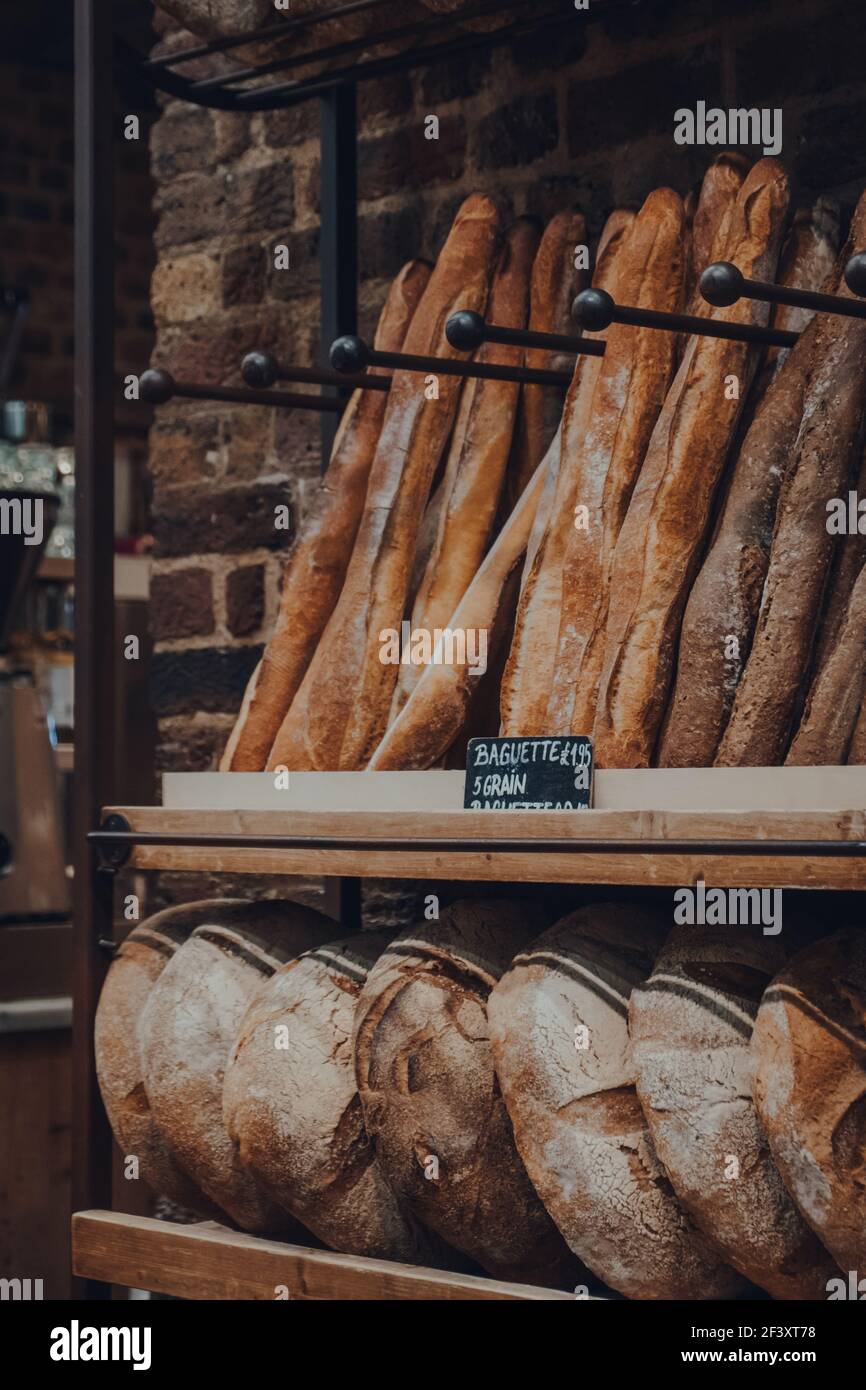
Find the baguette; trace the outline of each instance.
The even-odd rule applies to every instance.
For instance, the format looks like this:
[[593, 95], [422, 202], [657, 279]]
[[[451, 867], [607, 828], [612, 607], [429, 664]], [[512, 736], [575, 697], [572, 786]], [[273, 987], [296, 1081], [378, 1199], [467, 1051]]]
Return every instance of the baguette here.
[[[827, 587], [826, 599], [816, 640], [813, 670], [818, 672], [837, 643], [853, 587], [866, 561], [866, 537], [858, 531], [848, 534], [837, 543], [836, 554]], [[858, 499], [866, 498], [866, 453], [863, 454], [856, 486]]]
[[[470, 378], [463, 388], [442, 488], [443, 492], [437, 535], [411, 612], [412, 631], [442, 629], [461, 599], [485, 553], [500, 500], [511, 443], [519, 390], [519, 383]], [[519, 329], [526, 327], [531, 267], [540, 238], [535, 221], [520, 218], [508, 232], [493, 277], [486, 317], [496, 325]], [[478, 355], [479, 362], [517, 368], [522, 364], [524, 350], [518, 347], [484, 343]], [[421, 674], [419, 665], [401, 665], [392, 707], [392, 718], [404, 705]]]
[[848, 765], [866, 765], [866, 696], [864, 696], [855, 723], [850, 742], [847, 759]]
[[[507, 735], [530, 735], [551, 732], [545, 727], [547, 702], [553, 679], [558, 641], [558, 619], [562, 598], [563, 529], [558, 523], [564, 518], [573, 518], [575, 480], [563, 453], [564, 423], [560, 438], [559, 468], [545, 533], [537, 544], [530, 569], [524, 571], [514, 634], [502, 682], [500, 706], [503, 733]], [[616, 296], [619, 264], [631, 236], [635, 218], [630, 214], [616, 209], [609, 219], [600, 243], [593, 280], [594, 285]], [[572, 381], [567, 394], [564, 421], [581, 401], [590, 399], [602, 365], [603, 358], [580, 356], [576, 359]]]
[[817, 671], [807, 698], [801, 722], [785, 760], [786, 765], [840, 765], [846, 762], [866, 686], [866, 566], [863, 567], [851, 591], [835, 645], [828, 652], [824, 663]]
[[[386, 407], [388, 392], [358, 390], [354, 392], [341, 419], [332, 450], [330, 464], [290, 555], [283, 582], [280, 610], [275, 631], [248, 685], [240, 713], [221, 761], [220, 771], [255, 771], [263, 769], [276, 734], [296, 692], [340, 593], [362, 513], [370, 468]], [[431, 272], [423, 261], [410, 261], [392, 283], [374, 339], [378, 351], [399, 351]]]
[[[298, 766], [315, 770], [349, 770], [364, 767], [385, 730], [398, 667], [381, 659], [382, 633], [398, 632], [404, 613], [418, 531], [437, 463], [450, 431], [459, 399], [459, 378], [443, 375], [430, 383], [413, 371], [399, 370], [394, 373], [370, 477], [364, 510], [342, 592], [308, 670], [310, 682], [302, 714], [296, 698], [279, 731], [278, 743], [305, 750]], [[484, 311], [499, 235], [499, 217], [494, 204], [486, 197], [472, 196], [463, 203], [414, 317], [403, 347], [407, 353], [456, 357], [444, 338], [444, 324], [451, 314], [461, 308]], [[438, 396], [428, 397], [435, 384]]]
[[[720, 766], [779, 764], [786, 750], [799, 689], [807, 669], [836, 538], [828, 533], [826, 502], [845, 493], [862, 452], [866, 409], [866, 324], [863, 320], [821, 315], [817, 317], [805, 388], [802, 422], [793, 448], [793, 457], [781, 491], [762, 606], [752, 646], [715, 761]], [[837, 263], [837, 294], [850, 297], [841, 272], [847, 259], [866, 237], [866, 196], [862, 196], [855, 213], [848, 241]]]
[[[586, 284], [585, 272], [575, 269], [575, 249], [586, 242], [586, 224], [582, 213], [575, 209], [557, 213], [545, 228], [532, 268], [529, 327], [532, 332], [563, 334], [575, 333], [571, 312], [574, 297]], [[509, 492], [513, 503], [532, 479], [538, 463], [545, 455], [558, 426], [562, 414], [564, 393], [556, 386], [524, 385], [520, 393], [509, 472]], [[572, 360], [547, 349], [526, 349], [526, 367], [545, 370], [572, 370]]]
[[[712, 500], [755, 364], [755, 348], [736, 340], [697, 337], [690, 340], [654, 430], [615, 550], [603, 669], [594, 734], [599, 767], [648, 767], [666, 702], [681, 617], [709, 519]], [[788, 179], [779, 161], [764, 158], [753, 169], [743, 183], [731, 213], [726, 256], [748, 277], [769, 280], [775, 272], [788, 198]], [[711, 310], [716, 321], [767, 323], [767, 306], [749, 300], [747, 306]], [[733, 375], [739, 380], [739, 399], [729, 399], [728, 380]]]
[[[776, 326], [805, 334], [791, 352], [771, 348], [748, 406], [754, 413], [738, 455], [712, 543], [690, 594], [683, 619], [674, 691], [662, 732], [658, 760], [660, 766], [711, 766], [724, 730], [752, 640], [766, 574], [779, 491], [801, 421], [807, 369], [817, 326], [808, 327], [813, 316], [802, 310], [779, 305], [774, 320]], [[780, 283], [818, 291], [823, 287], [837, 250], [838, 216], [824, 199], [811, 211], [799, 209], [781, 257]]]
[[[477, 679], [467, 663], [426, 666], [409, 699], [368, 763], [370, 771], [421, 769], [431, 768], [445, 754], [465, 724]], [[507, 608], [508, 582], [521, 562], [531, 530], [535, 509], [545, 484], [549, 463], [543, 459], [448, 623], [450, 630], [486, 632], [490, 662], [491, 634]]]
[[710, 264], [723, 259], [726, 247], [730, 214], [750, 167], [750, 160], [735, 151], [726, 151], [716, 157], [706, 170], [692, 221], [690, 245], [690, 263], [687, 270], [684, 299], [689, 313], [703, 315], [709, 313], [709, 305], [700, 292], [699, 282], [702, 272]]
[[[611, 569], [616, 542], [644, 454], [674, 371], [675, 334], [613, 323], [606, 334], [606, 351], [594, 392], [566, 413], [562, 439], [563, 466], [572, 471], [575, 503], [587, 509], [588, 526], [578, 529], [575, 514], [557, 515], [551, 524], [562, 530], [562, 585], [557, 656], [547, 708], [546, 727], [550, 733], [592, 733], [602, 664]], [[683, 244], [684, 212], [680, 197], [667, 188], [649, 195], [623, 248], [618, 269], [618, 290], [623, 303], [655, 311], [677, 312], [683, 292], [684, 262]]]

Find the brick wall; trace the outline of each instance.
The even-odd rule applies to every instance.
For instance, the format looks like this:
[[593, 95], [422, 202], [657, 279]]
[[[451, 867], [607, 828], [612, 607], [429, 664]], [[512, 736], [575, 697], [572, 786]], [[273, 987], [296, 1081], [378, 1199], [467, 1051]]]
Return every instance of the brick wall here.
[[[684, 192], [699, 179], [715, 150], [677, 148], [672, 139], [674, 109], [696, 103], [784, 106], [785, 158], [806, 192], [835, 192], [849, 209], [866, 177], [866, 146], [862, 139], [866, 99], [857, 8], [835, 0], [782, 0], [758, 6], [743, 0], [641, 6], [592, 25], [577, 17], [572, 35], [549, 37], [359, 87], [359, 223], [361, 331], [370, 331], [390, 277], [413, 254], [435, 255], [461, 197], [475, 189], [497, 194], [519, 213], [546, 215], [573, 202], [584, 208], [594, 238], [613, 205], [638, 202], [660, 182]], [[150, 445], [158, 555], [152, 610], [156, 647], [153, 687], [163, 769], [213, 768], [275, 614], [284, 535], [272, 529], [273, 503], [286, 496], [300, 516], [319, 470], [318, 417], [248, 408], [226, 409], [192, 403], [161, 407]], [[154, 362], [206, 383], [235, 380], [242, 353], [257, 345], [303, 363], [318, 359], [318, 153], [316, 104], [281, 112], [238, 116], [195, 110], [170, 102], [154, 128], [150, 155], [157, 191], [157, 265], [151, 289], [158, 336]], [[270, 253], [278, 241], [289, 245], [292, 270], [275, 272]], [[424, 116], [440, 117], [440, 141], [423, 140]]]
[[[23, 396], [49, 401], [56, 406], [61, 433], [71, 425], [73, 342], [73, 100], [71, 73], [15, 64], [0, 65], [0, 281], [31, 290], [30, 312], [12, 388]], [[153, 343], [153, 324], [149, 301], [150, 279], [154, 259], [152, 198], [147, 149], [147, 115], [139, 142], [117, 140], [116, 204], [117, 208], [116, 283], [116, 358], [119, 371], [140, 371], [149, 358]]]

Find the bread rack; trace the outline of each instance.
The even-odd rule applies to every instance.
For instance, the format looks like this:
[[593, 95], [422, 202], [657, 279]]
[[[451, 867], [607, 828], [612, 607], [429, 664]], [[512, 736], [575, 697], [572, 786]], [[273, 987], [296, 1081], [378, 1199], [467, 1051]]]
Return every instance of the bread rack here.
[[[374, 41], [329, 46], [329, 57], [369, 55], [323, 74], [289, 76], [266, 86], [253, 85], [276, 63], [197, 82], [177, 71], [193, 60], [310, 27], [324, 19], [377, 8], [387, 0], [338, 4], [316, 20], [289, 20], [146, 61], [113, 37], [111, 0], [75, 0], [75, 189], [76, 607], [74, 855], [75, 859], [73, 1089], [76, 1129], [73, 1156], [73, 1264], [82, 1297], [106, 1298], [112, 1284], [141, 1287], [185, 1298], [273, 1298], [275, 1284], [287, 1285], [292, 1298], [551, 1299], [569, 1295], [279, 1244], [213, 1225], [180, 1226], [112, 1211], [111, 1137], [95, 1077], [92, 1020], [109, 960], [101, 943], [113, 940], [113, 886], [116, 867], [326, 875], [340, 882], [344, 925], [359, 921], [360, 878], [400, 876], [442, 880], [627, 884], [682, 884], [703, 876], [711, 884], [866, 889], [866, 814], [857, 811], [753, 812], [589, 811], [574, 819], [543, 812], [503, 822], [503, 813], [441, 812], [174, 811], [118, 805], [113, 775], [113, 661], [106, 659], [105, 636], [113, 631], [113, 323], [112, 204], [114, 111], [110, 73], [114, 57], [174, 97], [228, 112], [273, 109], [316, 97], [321, 108], [322, 340], [329, 343], [356, 330], [356, 83], [512, 40], [539, 29], [590, 22], [621, 6], [614, 0], [594, 0], [587, 15], [576, 12], [570, 0], [478, 5], [471, 14], [493, 9], [512, 16], [503, 28], [483, 35], [458, 30], [452, 16], [430, 17], [421, 45], [399, 54], [382, 54]], [[151, 389], [197, 399], [240, 400], [233, 387], [204, 387], [157, 377]], [[351, 377], [310, 377], [315, 368], [278, 369], [276, 379], [314, 382], [332, 393], [356, 384]], [[313, 397], [323, 417], [323, 458], [329, 456], [337, 410]], [[301, 70], [323, 56], [318, 53], [279, 63], [279, 71]], [[375, 377], [375, 389], [387, 389], [387, 378]]]

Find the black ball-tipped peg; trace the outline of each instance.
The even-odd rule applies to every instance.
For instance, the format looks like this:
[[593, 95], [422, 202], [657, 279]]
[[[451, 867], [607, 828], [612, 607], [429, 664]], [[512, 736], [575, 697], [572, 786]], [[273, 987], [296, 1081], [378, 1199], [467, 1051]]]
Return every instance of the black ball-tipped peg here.
[[845, 267], [844, 276], [846, 284], [853, 294], [861, 297], [866, 296], [866, 252], [858, 252], [849, 259]]
[[139, 382], [139, 393], [140, 399], [155, 405], [166, 403], [174, 396], [176, 388], [174, 379], [170, 373], [162, 369], [147, 369], [141, 376]]
[[458, 351], [473, 351], [483, 343], [485, 324], [483, 317], [475, 311], [465, 310], [456, 313], [449, 318], [446, 324], [445, 335], [449, 344]]
[[364, 341], [356, 335], [345, 335], [335, 340], [331, 346], [329, 356], [331, 367], [336, 371], [347, 374], [361, 373], [368, 364], [369, 356], [369, 351]]
[[596, 288], [589, 288], [576, 296], [572, 306], [572, 317], [582, 330], [599, 331], [609, 327], [613, 320], [615, 301], [606, 291]]
[[725, 262], [717, 262], [706, 267], [700, 277], [699, 285], [701, 293], [706, 302], [715, 307], [729, 307], [738, 301], [742, 294], [743, 278], [742, 272], [733, 264]]
[[250, 387], [259, 389], [272, 387], [278, 378], [278, 365], [274, 357], [270, 354], [258, 351], [252, 351], [243, 358], [241, 372], [244, 382]]

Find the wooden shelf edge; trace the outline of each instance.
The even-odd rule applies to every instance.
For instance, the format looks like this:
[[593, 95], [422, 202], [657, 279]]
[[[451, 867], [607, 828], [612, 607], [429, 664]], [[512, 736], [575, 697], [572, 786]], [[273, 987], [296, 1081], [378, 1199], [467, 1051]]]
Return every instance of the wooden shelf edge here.
[[75, 1212], [72, 1218], [72, 1271], [77, 1276], [194, 1300], [277, 1300], [279, 1296], [300, 1300], [376, 1301], [433, 1300], [533, 1301], [574, 1300], [574, 1296], [565, 1292], [406, 1265], [399, 1263], [289, 1245], [245, 1234], [208, 1222], [186, 1226], [105, 1210]]

